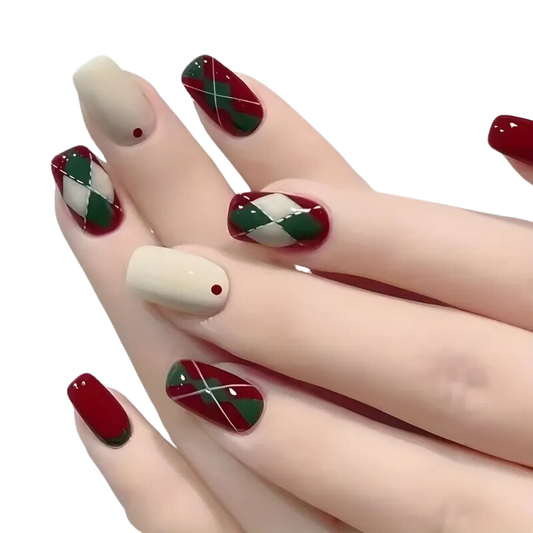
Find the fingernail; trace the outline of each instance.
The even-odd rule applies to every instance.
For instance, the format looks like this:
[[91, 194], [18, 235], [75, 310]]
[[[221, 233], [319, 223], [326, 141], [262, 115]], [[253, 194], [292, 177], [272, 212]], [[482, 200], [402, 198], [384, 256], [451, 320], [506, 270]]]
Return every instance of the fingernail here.
[[191, 96], [207, 115], [226, 132], [235, 136], [247, 136], [254, 132], [260, 124], [264, 114], [262, 104], [246, 83], [225, 66], [209, 55], [202, 55], [193, 60], [185, 69], [182, 75], [182, 83]]
[[96, 436], [103, 442], [111, 447], [119, 447], [125, 444], [131, 437], [131, 427], [129, 419], [124, 409], [112, 393], [90, 374], [86, 373], [81, 375], [69, 385], [67, 391], [69, 399], [80, 416]]
[[130, 260], [127, 272], [127, 284], [134, 292], [147, 301], [174, 308], [184, 313], [210, 316], [219, 312], [224, 308], [228, 294], [229, 286], [229, 281], [225, 272], [222, 268], [211, 261], [202, 257], [177, 250], [153, 246], [144, 246], [136, 250]]
[[181, 360], [174, 364], [170, 370], [167, 379], [166, 388], [168, 396], [177, 404], [208, 421], [238, 433], [248, 432], [259, 420], [264, 408], [264, 400], [262, 395], [256, 387], [234, 374], [206, 363], [190, 360]]
[[321, 245], [328, 236], [330, 225], [328, 215], [325, 208], [313, 201], [299, 196], [278, 193], [262, 192], [251, 192], [237, 195], [231, 200], [228, 216], [228, 228], [232, 237], [239, 240], [261, 244], [266, 246], [280, 248], [285, 247], [295, 249], [312, 249]]
[[102, 235], [114, 231], [120, 224], [123, 218], [123, 212], [110, 179], [95, 154], [83, 146], [77, 146], [54, 157], [51, 164], [53, 175], [62, 197], [78, 225], [84, 230], [93, 235]]
[[497, 117], [493, 122], [489, 134], [488, 141], [490, 146], [497, 151], [505, 155], [527, 163], [533, 164], [533, 121], [518, 117], [503, 115]]
[[118, 144], [127, 146], [137, 144], [146, 139], [152, 132], [155, 126], [155, 115], [150, 105], [132, 74], [124, 71], [112, 60], [105, 56], [99, 56], [82, 66], [73, 76], [73, 81], [83, 108], [92, 121], [109, 139]]

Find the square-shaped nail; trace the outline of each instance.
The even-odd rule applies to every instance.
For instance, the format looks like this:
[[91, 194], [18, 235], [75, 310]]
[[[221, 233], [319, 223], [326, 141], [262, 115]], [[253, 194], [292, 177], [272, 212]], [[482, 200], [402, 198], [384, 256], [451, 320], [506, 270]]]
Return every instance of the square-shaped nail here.
[[244, 81], [214, 58], [208, 55], [202, 55], [191, 62], [185, 69], [182, 75], [182, 82], [186, 89], [194, 100], [207, 115], [226, 132], [235, 136], [248, 136], [258, 128], [263, 118], [264, 113], [261, 103], [257, 97]]
[[109, 140], [121, 146], [131, 146], [142, 142], [149, 137], [155, 128], [156, 119], [155, 114], [134, 75], [121, 69], [113, 60], [105, 56], [99, 56], [83, 65], [73, 76], [74, 83], [84, 112], [90, 119], [93, 126]]
[[84, 146], [76, 146], [54, 157], [51, 164], [53, 175], [62, 197], [77, 224], [85, 231], [94, 235], [102, 235], [113, 231], [119, 226], [123, 218], [123, 212], [121, 206], [109, 177], [96, 155]]
[[264, 408], [264, 398], [258, 389], [253, 385], [232, 373], [209, 364], [191, 360], [181, 360], [174, 364], [168, 374], [166, 388], [168, 396], [179, 405], [197, 415], [213, 423], [237, 433], [243, 433], [249, 431], [259, 420]]
[[125, 410], [112, 393], [90, 374], [86, 373], [81, 375], [70, 384], [67, 391], [68, 396], [77, 412], [94, 434], [104, 443], [112, 447], [119, 447], [125, 444], [131, 436], [131, 425]]
[[231, 235], [235, 239], [277, 248], [312, 249], [321, 245], [328, 236], [330, 226], [329, 219], [326, 209], [316, 202], [300, 196], [271, 192], [252, 192], [236, 195], [230, 203], [228, 215], [228, 228]]

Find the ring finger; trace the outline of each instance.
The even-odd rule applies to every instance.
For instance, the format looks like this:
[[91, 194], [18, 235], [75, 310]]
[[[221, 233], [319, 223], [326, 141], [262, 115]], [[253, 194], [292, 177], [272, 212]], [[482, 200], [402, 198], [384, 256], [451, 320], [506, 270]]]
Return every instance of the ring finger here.
[[533, 329], [533, 303], [527, 289], [533, 281], [533, 231], [529, 225], [512, 224], [507, 221], [452, 207], [367, 191], [346, 188], [341, 190], [307, 180], [288, 180], [272, 184], [262, 191], [237, 195], [229, 205], [229, 231], [237, 239], [261, 244], [276, 250], [278, 256], [316, 270], [365, 277], [426, 296], [449, 305], [528, 329]]
[[467, 446], [523, 464], [533, 465], [533, 429], [522, 421], [533, 416], [531, 384], [533, 341], [531, 333], [454, 309], [419, 304], [371, 293], [294, 271], [232, 258], [209, 249], [188, 247], [177, 250], [143, 246], [134, 253], [129, 265], [127, 282], [134, 291], [147, 300], [182, 312], [169, 315], [179, 327], [232, 353], [297, 379], [318, 385], [356, 399], [421, 428]]

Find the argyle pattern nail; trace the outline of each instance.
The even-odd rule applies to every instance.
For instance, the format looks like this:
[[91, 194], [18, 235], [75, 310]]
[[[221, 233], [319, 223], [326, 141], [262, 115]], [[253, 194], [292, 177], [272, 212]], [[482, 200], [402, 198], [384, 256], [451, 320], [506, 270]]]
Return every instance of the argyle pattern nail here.
[[263, 397], [257, 388], [246, 381], [229, 372], [205, 363], [191, 360], [181, 360], [174, 364], [168, 374], [166, 388], [168, 396], [179, 405], [197, 415], [213, 423], [237, 433], [243, 433], [249, 431], [258, 421], [263, 411], [264, 405]]
[[311, 200], [302, 197], [280, 193], [260, 192], [237, 194], [231, 201], [228, 214], [228, 229], [232, 237], [236, 239], [261, 244], [266, 246], [280, 248], [285, 247], [299, 249], [315, 248], [324, 242], [329, 232], [329, 218], [325, 208]]
[[81, 228], [91, 234], [102, 235], [115, 230], [120, 224], [123, 218], [123, 212], [110, 179], [96, 156], [87, 148], [83, 146], [76, 146], [56, 156], [52, 161], [52, 172], [62, 197], [75, 220]]
[[223, 129], [234, 136], [245, 136], [254, 132], [261, 122], [264, 114], [262, 106], [258, 98], [244, 82], [230, 70], [208, 54], [197, 58], [186, 67], [182, 75], [182, 83], [191, 96], [209, 117]]

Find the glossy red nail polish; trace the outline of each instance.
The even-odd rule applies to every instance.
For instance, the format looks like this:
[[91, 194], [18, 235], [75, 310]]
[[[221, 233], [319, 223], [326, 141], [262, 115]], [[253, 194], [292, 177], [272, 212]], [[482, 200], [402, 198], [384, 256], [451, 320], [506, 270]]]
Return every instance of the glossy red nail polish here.
[[505, 155], [533, 165], [533, 121], [518, 117], [505, 115], [500, 115], [493, 122], [489, 133], [488, 140], [490, 146], [497, 151]]
[[69, 385], [67, 392], [70, 400], [78, 413], [87, 425], [100, 440], [111, 447], [120, 447], [128, 441], [131, 435], [131, 428], [128, 416], [122, 406], [106, 387], [101, 384], [93, 375], [85, 373], [81, 375]]

